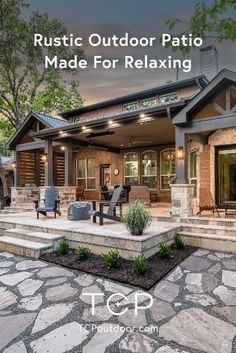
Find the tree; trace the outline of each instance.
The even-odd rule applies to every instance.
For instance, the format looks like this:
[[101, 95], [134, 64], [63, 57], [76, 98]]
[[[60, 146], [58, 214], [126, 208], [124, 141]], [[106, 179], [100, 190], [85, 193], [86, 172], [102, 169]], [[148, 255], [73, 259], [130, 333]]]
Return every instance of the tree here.
[[[72, 59], [76, 55], [80, 58], [84, 57], [82, 49], [63, 46], [56, 47], [52, 46], [43, 47], [39, 46], [35, 47], [33, 41], [34, 37], [34, 33], [39, 33], [46, 37], [61, 37], [68, 34], [64, 25], [58, 19], [50, 19], [46, 13], [33, 12], [28, 22], [22, 18], [21, 13], [24, 4], [23, 0], [1, 0], [0, 6], [1, 26], [0, 53], [0, 113], [10, 121], [13, 126], [18, 127], [24, 118], [32, 108], [36, 98], [39, 100], [47, 93], [40, 94], [41, 91], [50, 92], [51, 98], [55, 91], [58, 98], [68, 98], [67, 90], [63, 87], [72, 86], [75, 92], [75, 81], [78, 74], [77, 70], [68, 68], [61, 71], [53, 67], [47, 69], [43, 66], [45, 54], [51, 58], [56, 55], [60, 58], [68, 60]], [[80, 97], [77, 106], [82, 102]], [[68, 105], [73, 102], [68, 99]]]
[[[207, 37], [212, 37], [216, 39], [216, 41], [221, 42], [224, 40], [228, 39], [233, 41], [236, 40], [236, 22], [235, 18], [236, 4], [236, 0], [214, 0], [210, 5], [206, 5], [203, 1], [197, 1], [195, 5], [194, 12], [189, 21], [186, 28], [181, 28], [179, 35], [186, 34], [191, 34], [195, 37], [201, 37], [204, 39]], [[179, 26], [183, 27], [184, 23], [177, 19], [171, 19], [167, 21], [167, 25], [170, 31], [174, 29], [177, 30]], [[192, 48], [188, 47], [181, 46], [180, 49], [183, 54], [189, 53]], [[177, 50], [176, 47], [171, 50]]]
[[[82, 105], [82, 100], [78, 91], [78, 71], [68, 68], [61, 71], [52, 67], [45, 69], [44, 64], [44, 56], [46, 55], [52, 58], [56, 55], [60, 58], [68, 60], [77, 55], [79, 60], [84, 54], [82, 49], [62, 46], [58, 47], [35, 47], [33, 41], [34, 37], [34, 33], [39, 33], [46, 37], [61, 37], [64, 35], [68, 35], [66, 27], [57, 19], [49, 19], [47, 13], [41, 14], [38, 12], [33, 12], [28, 22], [22, 16], [22, 10], [26, 5], [23, 0], [0, 0], [0, 120], [1, 118], [0, 129], [3, 133], [4, 138], [0, 145], [0, 178], [4, 180], [4, 172], [2, 164], [1, 155], [6, 152], [5, 147], [6, 138], [9, 138], [13, 132], [13, 129], [18, 128], [24, 118], [28, 115], [29, 111], [33, 109], [46, 112], [71, 109]], [[7, 195], [6, 183], [3, 181], [4, 191], [4, 195]]]

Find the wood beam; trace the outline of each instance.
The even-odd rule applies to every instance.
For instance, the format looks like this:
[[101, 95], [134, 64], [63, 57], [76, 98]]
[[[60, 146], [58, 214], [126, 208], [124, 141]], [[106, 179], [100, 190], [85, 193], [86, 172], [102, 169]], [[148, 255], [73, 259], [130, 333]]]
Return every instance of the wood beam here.
[[45, 186], [53, 186], [53, 171], [54, 167], [53, 160], [53, 150], [52, 141], [50, 140], [45, 140], [45, 150], [44, 148], [45, 153], [47, 156], [47, 162], [45, 162]]
[[72, 144], [70, 142], [66, 144], [65, 149], [65, 186], [72, 186], [73, 184], [73, 157], [72, 152], [73, 152], [72, 148]]

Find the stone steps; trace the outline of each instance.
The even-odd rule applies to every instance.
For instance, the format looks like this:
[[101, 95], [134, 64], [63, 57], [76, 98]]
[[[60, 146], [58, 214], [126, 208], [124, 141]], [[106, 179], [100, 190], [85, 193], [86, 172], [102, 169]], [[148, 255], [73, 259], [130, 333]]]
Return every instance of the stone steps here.
[[182, 224], [189, 224], [207, 225], [212, 226], [231, 227], [235, 227], [236, 229], [236, 217], [234, 218], [222, 218], [214, 217], [216, 218], [210, 217], [188, 217], [190, 218], [182, 219], [181, 220]]
[[220, 235], [227, 236], [236, 236], [236, 227], [231, 226], [231, 227], [226, 226], [212, 225], [192, 224], [182, 224], [182, 231], [187, 232], [193, 233], [196, 232], [202, 234]]
[[43, 253], [47, 252], [51, 252], [55, 250], [60, 240], [64, 238], [64, 236], [60, 235], [42, 232], [38, 232], [19, 228], [13, 228], [9, 229], [3, 230], [3, 234], [0, 238], [0, 251], [7, 251], [13, 253], [17, 255], [28, 256], [37, 258]]
[[183, 231], [182, 230], [178, 233], [185, 238], [187, 246], [188, 245], [194, 246], [206, 249], [219, 251], [236, 253], [236, 235], [229, 235], [209, 234], [201, 232], [201, 233], [197, 232]]

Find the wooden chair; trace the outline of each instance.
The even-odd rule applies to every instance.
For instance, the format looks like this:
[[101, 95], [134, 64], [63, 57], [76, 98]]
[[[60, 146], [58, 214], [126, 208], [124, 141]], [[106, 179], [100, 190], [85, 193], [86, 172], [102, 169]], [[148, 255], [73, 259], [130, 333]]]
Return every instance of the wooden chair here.
[[56, 187], [51, 187], [45, 191], [45, 198], [43, 199], [44, 203], [44, 207], [39, 207], [39, 200], [34, 201], [37, 214], [37, 219], [39, 218], [39, 214], [45, 215], [46, 217], [48, 212], [53, 212], [55, 219], [57, 214], [60, 216], [61, 216], [60, 207], [60, 202], [58, 189], [54, 188]]
[[[122, 185], [117, 188], [113, 191], [112, 197], [110, 201], [106, 200], [102, 201], [93, 201], [93, 211], [89, 212], [93, 215], [93, 223], [96, 223], [96, 217], [99, 217], [99, 224], [103, 226], [103, 219], [109, 219], [111, 220], [120, 222], [121, 221], [121, 217], [116, 215], [116, 206], [120, 204], [120, 209], [122, 213], [122, 202], [120, 201], [120, 197], [123, 190], [123, 189]], [[109, 205], [107, 213], [104, 212], [103, 207]], [[96, 211], [96, 204], [100, 205], [99, 206], [99, 211]]]
[[84, 192], [85, 190], [85, 186], [81, 185], [78, 185], [76, 189], [76, 201], [85, 201], [85, 196]]
[[217, 206], [214, 201], [213, 197], [210, 191], [206, 188], [200, 188], [200, 194], [199, 207], [199, 211], [197, 212], [197, 216], [198, 214], [201, 218], [201, 212], [204, 211], [213, 211], [213, 216], [215, 211], [216, 211], [218, 215], [219, 218], [220, 216], [219, 211]]

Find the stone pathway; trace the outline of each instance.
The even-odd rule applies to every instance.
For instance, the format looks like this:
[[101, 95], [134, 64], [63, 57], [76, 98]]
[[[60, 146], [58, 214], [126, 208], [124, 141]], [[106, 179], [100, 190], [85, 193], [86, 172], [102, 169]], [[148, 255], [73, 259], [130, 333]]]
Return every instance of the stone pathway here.
[[[136, 288], [86, 274], [73, 271], [41, 261], [28, 259], [6, 253], [0, 253], [0, 352], [7, 353], [121, 353], [131, 352], [136, 353], [236, 353], [236, 255], [199, 250], [178, 266], [149, 292], [153, 298], [153, 305], [147, 309], [139, 310], [135, 316], [134, 298], [136, 298], [139, 306], [146, 306], [150, 303], [144, 292]], [[91, 310], [92, 298], [87, 293], [97, 293], [93, 314]], [[110, 312], [106, 306], [108, 298], [110, 302]], [[124, 315], [115, 315], [124, 311]]]

